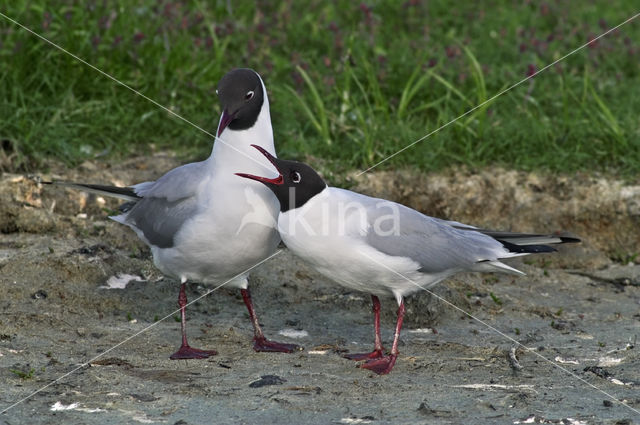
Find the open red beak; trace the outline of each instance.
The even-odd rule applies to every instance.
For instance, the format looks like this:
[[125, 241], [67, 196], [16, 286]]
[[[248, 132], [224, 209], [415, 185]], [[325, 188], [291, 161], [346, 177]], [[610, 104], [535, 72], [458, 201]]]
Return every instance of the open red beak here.
[[243, 173], [234, 173], [238, 176], [258, 181], [266, 184], [281, 185], [284, 183], [283, 177], [281, 172], [277, 164], [277, 159], [262, 147], [254, 144], [250, 145], [261, 152], [271, 163], [275, 167], [279, 174], [276, 178], [269, 178]]
[[235, 113], [231, 114], [225, 109], [223, 112], [221, 120], [219, 126], [217, 134], [218, 138], [219, 137], [226, 127], [232, 122], [235, 117]]

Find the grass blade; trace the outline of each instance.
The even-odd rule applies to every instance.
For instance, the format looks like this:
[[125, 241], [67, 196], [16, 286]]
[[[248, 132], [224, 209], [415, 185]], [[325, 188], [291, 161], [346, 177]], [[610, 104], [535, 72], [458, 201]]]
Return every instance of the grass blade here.
[[[304, 102], [302, 102], [307, 114], [314, 123], [314, 125], [320, 133], [323, 139], [327, 145], [331, 145], [332, 143], [330, 135], [329, 125], [324, 102], [315, 85], [312, 80], [303, 68], [298, 65], [297, 64], [296, 69], [306, 83], [312, 98], [312, 102], [316, 109], [312, 112], [311, 108]], [[297, 100], [302, 101], [302, 98], [296, 93]]]

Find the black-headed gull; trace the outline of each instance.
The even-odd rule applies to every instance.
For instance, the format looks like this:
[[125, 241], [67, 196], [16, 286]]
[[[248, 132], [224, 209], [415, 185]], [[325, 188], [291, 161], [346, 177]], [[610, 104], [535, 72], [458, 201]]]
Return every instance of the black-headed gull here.
[[[381, 374], [387, 374], [393, 369], [398, 353], [398, 341], [405, 311], [403, 299], [409, 295], [432, 286], [455, 273], [469, 271], [523, 273], [501, 262], [502, 259], [533, 253], [556, 251], [548, 245], [580, 241], [572, 236], [555, 234], [547, 235], [492, 231], [427, 216], [400, 204], [386, 200], [374, 198], [351, 191], [328, 186], [310, 166], [299, 162], [278, 159], [262, 147], [255, 146], [275, 167], [280, 175], [272, 178], [246, 173], [236, 173], [240, 176], [260, 182], [273, 191], [281, 204], [277, 225], [283, 241], [291, 251], [305, 260], [322, 274], [348, 288], [371, 294], [374, 308], [375, 346], [371, 353], [353, 354], [346, 357], [356, 360], [368, 360], [360, 366]], [[389, 355], [385, 355], [380, 336], [379, 313], [380, 309], [379, 296], [394, 296], [399, 306], [394, 341]]]
[[[187, 280], [219, 285], [230, 279], [226, 286], [240, 288], [254, 328], [254, 347], [256, 351], [279, 352], [294, 352], [299, 346], [266, 340], [256, 316], [248, 286], [248, 269], [274, 254], [281, 239], [275, 228], [279, 202], [268, 189], [261, 184], [237, 178], [233, 173], [239, 169], [248, 169], [258, 173], [266, 173], [270, 168], [268, 161], [250, 145], [255, 144], [275, 156], [275, 152], [267, 91], [259, 75], [251, 69], [235, 69], [223, 76], [219, 83], [217, 91], [223, 110], [216, 133], [219, 139], [214, 145], [210, 157], [203, 161], [184, 165], [170, 171], [155, 181], [143, 182], [126, 188], [65, 182], [54, 182], [55, 184], [122, 198], [129, 201], [121, 207], [122, 214], [111, 218], [132, 228], [151, 250], [155, 264], [163, 274], [179, 279], [181, 283], [178, 301], [181, 311], [182, 345], [170, 359], [206, 358], [217, 353], [213, 350], [202, 350], [188, 346], [186, 332], [185, 306], [187, 302], [185, 287]], [[245, 216], [250, 212], [249, 221]]]

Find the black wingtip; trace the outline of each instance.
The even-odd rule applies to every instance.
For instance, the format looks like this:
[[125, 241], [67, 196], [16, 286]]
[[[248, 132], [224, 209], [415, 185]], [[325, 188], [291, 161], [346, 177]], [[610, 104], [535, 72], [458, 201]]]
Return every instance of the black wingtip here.
[[136, 193], [134, 188], [130, 187], [124, 187], [95, 184], [79, 183], [60, 180], [54, 180], [50, 182], [44, 182], [42, 183], [79, 190], [83, 190], [91, 192], [98, 193], [108, 196], [118, 197], [130, 200], [138, 200], [142, 198]]
[[551, 246], [545, 245], [519, 245], [504, 241], [504, 240], [497, 239], [509, 252], [516, 253], [547, 253], [556, 252], [557, 250]]
[[559, 238], [560, 238], [561, 242], [559, 243], [578, 243], [582, 242], [582, 240], [573, 234], [568, 232], [555, 232], [553, 235]]

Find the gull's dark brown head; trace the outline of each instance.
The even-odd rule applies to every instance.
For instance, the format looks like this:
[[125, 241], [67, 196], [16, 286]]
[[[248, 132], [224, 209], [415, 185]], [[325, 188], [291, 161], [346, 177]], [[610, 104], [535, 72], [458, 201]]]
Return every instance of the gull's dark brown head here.
[[285, 212], [291, 209], [301, 207], [310, 199], [324, 190], [327, 186], [323, 179], [308, 165], [304, 163], [276, 158], [263, 148], [257, 145], [251, 145], [256, 149], [260, 151], [271, 163], [277, 170], [278, 176], [274, 178], [270, 178], [243, 173], [236, 173], [238, 176], [254, 180], [262, 183], [272, 190], [280, 202], [281, 208], [281, 212]]
[[257, 120], [264, 102], [264, 95], [262, 82], [259, 76], [255, 71], [245, 68], [239, 68], [231, 71], [224, 75], [220, 81], [217, 88], [217, 93], [223, 110], [217, 133], [219, 137], [226, 128], [234, 130], [244, 130], [253, 126]]

